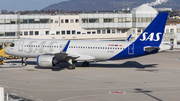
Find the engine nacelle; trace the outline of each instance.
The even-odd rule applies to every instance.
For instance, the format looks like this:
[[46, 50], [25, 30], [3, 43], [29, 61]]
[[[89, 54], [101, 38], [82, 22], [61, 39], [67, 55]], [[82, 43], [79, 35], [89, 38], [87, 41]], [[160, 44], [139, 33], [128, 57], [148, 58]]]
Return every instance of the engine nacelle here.
[[59, 63], [58, 59], [56, 58], [52, 55], [39, 55], [37, 58], [37, 62], [38, 66], [43, 67], [52, 67]]

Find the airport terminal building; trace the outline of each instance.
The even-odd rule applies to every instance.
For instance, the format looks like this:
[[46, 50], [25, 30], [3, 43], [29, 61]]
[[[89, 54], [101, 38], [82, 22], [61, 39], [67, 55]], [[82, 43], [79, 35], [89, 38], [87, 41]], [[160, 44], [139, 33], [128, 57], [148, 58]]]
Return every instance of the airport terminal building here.
[[[93, 13], [86, 13], [71, 15], [18, 15], [20, 14], [11, 15], [5, 14], [7, 15], [0, 15], [0, 37], [1, 43], [8, 43], [18, 39], [32, 38], [41, 39], [80, 39], [84, 40], [84, 39], [107, 40], [124, 40], [131, 34], [132, 34], [132, 38], [137, 38], [150, 23], [156, 16], [159, 12], [157, 10], [151, 7], [144, 4], [132, 10], [131, 13], [115, 12], [117, 13], [97, 13], [99, 12]], [[180, 25], [167, 25], [165, 30], [164, 41], [172, 42], [176, 45], [173, 47], [177, 47], [177, 41], [180, 41]], [[179, 36], [176, 34], [179, 33]]]

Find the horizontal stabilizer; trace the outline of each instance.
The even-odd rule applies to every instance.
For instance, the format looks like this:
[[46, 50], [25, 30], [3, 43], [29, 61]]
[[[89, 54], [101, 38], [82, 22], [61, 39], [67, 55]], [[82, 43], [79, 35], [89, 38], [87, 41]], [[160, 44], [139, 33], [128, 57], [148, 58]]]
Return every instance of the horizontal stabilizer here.
[[147, 46], [148, 47], [144, 47], [144, 51], [147, 52], [154, 52], [152, 51], [160, 50], [160, 48], [159, 47], [155, 47]]

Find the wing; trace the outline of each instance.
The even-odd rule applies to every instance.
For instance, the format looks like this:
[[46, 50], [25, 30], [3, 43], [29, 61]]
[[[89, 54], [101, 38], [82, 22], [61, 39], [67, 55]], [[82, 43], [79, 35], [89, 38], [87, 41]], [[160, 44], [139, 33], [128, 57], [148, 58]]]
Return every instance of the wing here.
[[57, 58], [64, 61], [69, 61], [67, 60], [71, 59], [75, 61], [88, 61], [96, 59], [92, 56], [87, 55], [83, 54], [71, 53], [67, 53], [67, 50], [69, 46], [70, 42], [70, 40], [69, 40], [62, 50], [58, 53], [48, 53], [43, 55], [53, 55]]

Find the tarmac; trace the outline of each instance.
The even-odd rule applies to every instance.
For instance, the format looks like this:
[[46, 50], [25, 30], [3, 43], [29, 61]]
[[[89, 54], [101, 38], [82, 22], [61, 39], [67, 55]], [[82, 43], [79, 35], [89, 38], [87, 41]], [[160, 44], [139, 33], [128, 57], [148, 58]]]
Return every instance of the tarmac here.
[[167, 52], [163, 52], [156, 54], [141, 57], [137, 58], [128, 59], [124, 60], [112, 61], [92, 62], [89, 67], [82, 67], [80, 62], [76, 64], [77, 68], [74, 70], [69, 70], [65, 68], [69, 64], [59, 64], [60, 67], [50, 68], [44, 68], [36, 66], [36, 59], [28, 59], [28, 66], [22, 66], [20, 59], [5, 60], [5, 64], [0, 66], [0, 85], [4, 85], [6, 92], [37, 101], [179, 101], [180, 99], [180, 50], [168, 50]]

